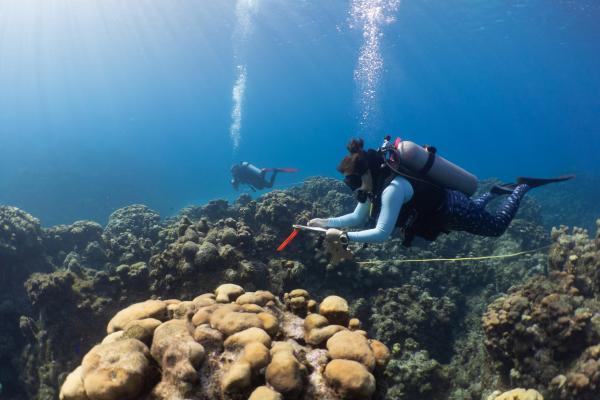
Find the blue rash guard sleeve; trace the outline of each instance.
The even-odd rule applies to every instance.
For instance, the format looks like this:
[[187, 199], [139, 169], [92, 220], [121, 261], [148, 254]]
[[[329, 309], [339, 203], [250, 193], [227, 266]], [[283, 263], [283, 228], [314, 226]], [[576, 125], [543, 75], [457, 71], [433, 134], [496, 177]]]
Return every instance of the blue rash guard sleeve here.
[[[402, 205], [410, 200], [414, 194], [413, 189], [408, 180], [400, 176], [396, 176], [392, 182], [385, 188], [382, 194], [382, 205], [376, 227], [372, 229], [360, 232], [348, 232], [348, 240], [367, 243], [382, 243], [386, 241], [395, 226]], [[369, 213], [371, 201], [366, 202], [358, 205], [353, 214], [349, 214], [338, 218], [329, 219], [328, 227], [352, 227], [364, 222]]]
[[355, 210], [352, 214], [348, 214], [337, 218], [329, 218], [328, 228], [353, 227], [360, 225], [365, 223], [370, 211], [370, 207], [371, 203], [369, 198], [365, 203], [358, 203], [358, 204]]

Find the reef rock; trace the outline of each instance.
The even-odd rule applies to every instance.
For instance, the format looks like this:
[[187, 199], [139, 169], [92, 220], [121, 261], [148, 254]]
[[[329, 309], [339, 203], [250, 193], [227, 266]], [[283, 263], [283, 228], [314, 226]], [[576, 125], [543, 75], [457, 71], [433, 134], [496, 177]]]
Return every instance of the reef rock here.
[[108, 224], [103, 232], [110, 237], [117, 237], [124, 233], [129, 233], [138, 238], [147, 238], [155, 242], [158, 240], [158, 233], [161, 228], [161, 221], [160, 214], [150, 209], [146, 206], [136, 204], [119, 209], [112, 213], [109, 218]]

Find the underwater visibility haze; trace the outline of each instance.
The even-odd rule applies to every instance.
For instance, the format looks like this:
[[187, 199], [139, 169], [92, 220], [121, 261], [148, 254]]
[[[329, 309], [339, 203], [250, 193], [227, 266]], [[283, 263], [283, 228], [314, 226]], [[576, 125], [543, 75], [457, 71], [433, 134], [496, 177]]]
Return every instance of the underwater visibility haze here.
[[[596, 300], [600, 286], [600, 75], [600, 5], [592, 0], [180, 0], [154, 1], [0, 0], [0, 399], [102, 399], [101, 375], [84, 357], [107, 359], [118, 352], [136, 360], [123, 375], [139, 377], [139, 386], [113, 381], [118, 398], [162, 399], [263, 398], [308, 399], [326, 398], [470, 400], [503, 399], [503, 392], [522, 389], [514, 399], [600, 399], [600, 308]], [[386, 242], [364, 246], [351, 240], [340, 263], [313, 251], [318, 234], [302, 231], [281, 251], [276, 250], [299, 223], [351, 214], [358, 203], [336, 169], [351, 138], [364, 138], [365, 149], [381, 147], [385, 136], [437, 147], [437, 154], [475, 175], [479, 179], [474, 199], [518, 177], [553, 178], [573, 173], [574, 179], [537, 188], [522, 196], [519, 211], [504, 234], [489, 238], [456, 231], [429, 242], [418, 239], [408, 251], [395, 231]], [[233, 167], [243, 161], [261, 169], [279, 169], [272, 188], [232, 187]], [[486, 208], [494, 214], [502, 202], [494, 199]], [[245, 329], [263, 329], [250, 339]], [[348, 379], [364, 383], [357, 390]], [[344, 353], [349, 342], [355, 353]]]
[[334, 166], [345, 153], [345, 144], [351, 136], [364, 136], [369, 147], [379, 147], [385, 134], [438, 147], [440, 154], [483, 179], [493, 176], [509, 182], [517, 176], [553, 176], [563, 169], [598, 172], [600, 90], [598, 6], [592, 2], [531, 1], [359, 1], [335, 2], [242, 0], [213, 2], [151, 2], [1, 1], [0, 118], [1, 155], [0, 201], [36, 215], [44, 227], [86, 219], [106, 223], [111, 212], [128, 204], [145, 204], [167, 217], [188, 204], [202, 205], [215, 198], [235, 199], [237, 193], [230, 188], [230, 166], [244, 160], [261, 168], [299, 168], [299, 174], [279, 176], [280, 189], [314, 174], [337, 177]]

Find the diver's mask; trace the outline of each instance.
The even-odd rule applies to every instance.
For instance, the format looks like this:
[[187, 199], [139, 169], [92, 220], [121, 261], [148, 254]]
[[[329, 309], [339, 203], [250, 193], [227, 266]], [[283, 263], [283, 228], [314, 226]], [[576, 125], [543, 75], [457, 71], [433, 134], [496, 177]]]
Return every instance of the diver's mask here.
[[358, 190], [363, 184], [362, 180], [362, 176], [367, 171], [363, 171], [360, 173], [355, 173], [347, 175], [343, 181], [353, 192], [357, 191], [356, 197], [357, 201], [364, 204], [369, 196], [366, 192], [362, 190]]
[[344, 180], [343, 181], [353, 192], [355, 191], [362, 186], [362, 176], [364, 173], [363, 174], [353, 173], [354, 174], [346, 175]]

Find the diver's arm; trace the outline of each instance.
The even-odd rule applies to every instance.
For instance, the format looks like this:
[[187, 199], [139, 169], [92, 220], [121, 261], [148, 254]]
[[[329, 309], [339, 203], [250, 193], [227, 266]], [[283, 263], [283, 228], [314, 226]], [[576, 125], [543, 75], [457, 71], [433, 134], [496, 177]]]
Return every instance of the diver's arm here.
[[358, 204], [355, 210], [352, 214], [348, 214], [340, 217], [334, 218], [329, 218], [328, 228], [349, 227], [353, 227], [365, 222], [370, 210], [371, 203], [369, 199], [364, 203], [358, 203]]
[[370, 243], [382, 243], [386, 241], [394, 228], [401, 208], [404, 202], [409, 200], [412, 195], [412, 188], [408, 182], [404, 183], [404, 178], [396, 177], [386, 188], [382, 194], [382, 205], [377, 224], [375, 228], [359, 232], [347, 232], [348, 239], [352, 241]]

